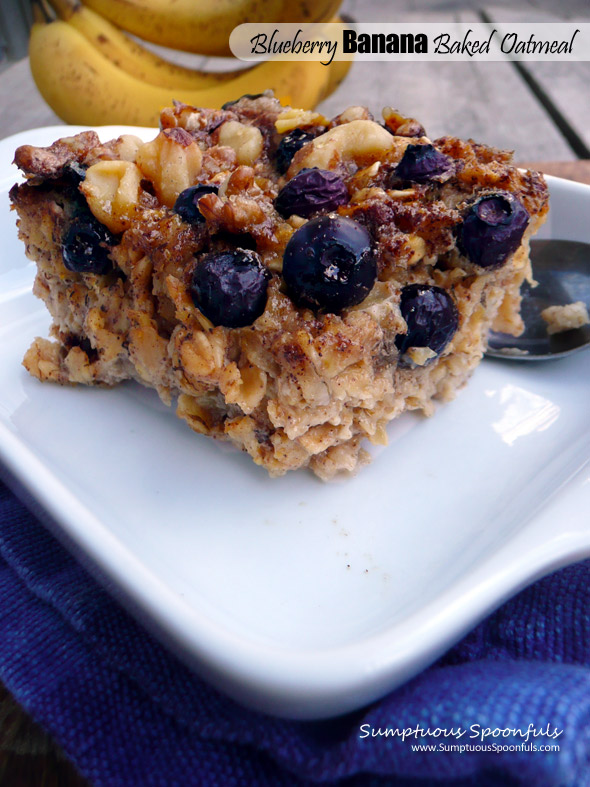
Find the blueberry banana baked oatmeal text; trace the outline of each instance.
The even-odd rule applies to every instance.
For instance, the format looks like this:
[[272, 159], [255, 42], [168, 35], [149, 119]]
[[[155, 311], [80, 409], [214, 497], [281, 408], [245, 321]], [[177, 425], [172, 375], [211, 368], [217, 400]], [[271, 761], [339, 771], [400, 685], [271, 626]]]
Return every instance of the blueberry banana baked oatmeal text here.
[[41, 381], [111, 385], [130, 378], [154, 388], [196, 432], [234, 442], [273, 476], [306, 466], [323, 479], [355, 469], [367, 459], [362, 442], [386, 443], [386, 423], [407, 410], [433, 411], [433, 399], [450, 400], [482, 358], [489, 329], [515, 334], [522, 332], [519, 289], [530, 277], [529, 240], [547, 216], [548, 194], [542, 175], [514, 168], [510, 153], [448, 136], [431, 142], [419, 122], [386, 108], [382, 123], [361, 107], [351, 107], [332, 120], [313, 112], [286, 108], [269, 94], [237, 100], [216, 111], [178, 104], [161, 112], [161, 131], [147, 144], [131, 134], [103, 144], [92, 130], [59, 140], [47, 148], [20, 146], [14, 159], [27, 178], [10, 191], [27, 254], [39, 266], [33, 292], [44, 300], [53, 318], [52, 339], [35, 338], [23, 365]]

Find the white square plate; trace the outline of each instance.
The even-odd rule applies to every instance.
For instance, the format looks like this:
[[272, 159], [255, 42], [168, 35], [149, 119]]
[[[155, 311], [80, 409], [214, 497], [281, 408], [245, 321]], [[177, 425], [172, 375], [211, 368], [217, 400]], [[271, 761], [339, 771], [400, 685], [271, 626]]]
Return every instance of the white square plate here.
[[[21, 358], [35, 335], [47, 336], [49, 319], [43, 305], [30, 294], [35, 271], [16, 236], [15, 214], [9, 212], [7, 191], [18, 175], [10, 163], [18, 143], [45, 145], [74, 130], [56, 126], [20, 134], [0, 143], [0, 364], [0, 457], [17, 482], [51, 515], [57, 533], [100, 572], [151, 628], [165, 638], [199, 673], [239, 701], [271, 713], [301, 718], [321, 718], [349, 711], [379, 697], [420, 671], [493, 608], [532, 580], [561, 565], [590, 554], [590, 423], [588, 412], [590, 353], [584, 351], [567, 359], [541, 364], [485, 361], [454, 402], [440, 407], [432, 419], [406, 416], [391, 424], [390, 443], [358, 477], [324, 485], [305, 471], [272, 480], [246, 456], [190, 431], [151, 391], [130, 383], [111, 390], [41, 384], [22, 369]], [[542, 235], [589, 241], [590, 188], [550, 177], [552, 212]], [[99, 131], [103, 140], [127, 131], [151, 137], [154, 131], [108, 127]]]

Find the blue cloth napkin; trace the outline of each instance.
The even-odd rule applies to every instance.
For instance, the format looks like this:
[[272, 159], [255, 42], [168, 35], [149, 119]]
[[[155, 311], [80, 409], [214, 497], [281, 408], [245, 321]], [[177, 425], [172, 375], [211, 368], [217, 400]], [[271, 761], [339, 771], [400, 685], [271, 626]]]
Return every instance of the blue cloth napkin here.
[[[279, 720], [242, 708], [197, 678], [128, 615], [46, 531], [5, 486], [0, 485], [0, 678], [21, 704], [53, 735], [79, 770], [96, 787], [172, 787], [176, 785], [297, 787], [310, 784], [375, 785], [476, 785], [582, 787], [590, 783], [590, 561], [568, 567], [529, 587], [487, 619], [433, 666], [372, 706], [338, 719], [317, 723]], [[415, 747], [452, 745], [490, 746], [490, 750], [419, 750]], [[428, 730], [466, 731], [460, 738], [426, 735]], [[531, 751], [532, 745], [559, 745], [559, 751]], [[379, 735], [395, 728], [399, 734]], [[401, 738], [403, 729], [416, 731]], [[522, 736], [530, 729], [528, 743]]]

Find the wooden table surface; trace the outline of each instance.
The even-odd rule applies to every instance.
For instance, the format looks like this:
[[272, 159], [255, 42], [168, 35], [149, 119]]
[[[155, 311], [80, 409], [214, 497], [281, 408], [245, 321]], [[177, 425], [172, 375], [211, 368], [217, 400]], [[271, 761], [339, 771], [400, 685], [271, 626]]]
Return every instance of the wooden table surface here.
[[[376, 116], [386, 104], [422, 121], [431, 139], [446, 134], [473, 138], [501, 148], [514, 150], [518, 163], [546, 172], [590, 184], [590, 103], [587, 98], [590, 81], [590, 63], [582, 62], [573, 64], [540, 62], [517, 66], [510, 63], [378, 63], [356, 62], [344, 84], [320, 107], [327, 116], [334, 115], [350, 104], [368, 104]], [[80, 778], [53, 741], [39, 728], [0, 685], [0, 783], [6, 787], [82, 787], [87, 783]], [[0, 71], [0, 138], [31, 128], [63, 123], [43, 102], [30, 75], [27, 61], [23, 60]], [[389, 0], [346, 0], [342, 9], [360, 21], [438, 21], [458, 18], [481, 22], [481, 11], [464, 9], [467, 3], [444, 2], [444, 10], [429, 11], [433, 4], [412, 0], [392, 4]], [[517, 11], [506, 7], [485, 13], [487, 18], [505, 21], [548, 21], [556, 18], [524, 0]], [[573, 0], [559, 4], [559, 10], [565, 18], [581, 13], [588, 6]], [[182, 58], [183, 63], [206, 64], [203, 59]]]

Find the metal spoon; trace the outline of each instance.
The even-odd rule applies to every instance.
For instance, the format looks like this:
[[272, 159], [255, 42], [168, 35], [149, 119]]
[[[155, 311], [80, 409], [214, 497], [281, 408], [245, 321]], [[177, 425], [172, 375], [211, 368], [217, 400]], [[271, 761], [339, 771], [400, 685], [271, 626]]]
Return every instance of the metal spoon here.
[[531, 242], [531, 258], [534, 278], [538, 283], [536, 288], [524, 283], [521, 291], [523, 296], [521, 314], [526, 327], [524, 333], [519, 337], [497, 332], [490, 332], [488, 349], [485, 355], [497, 358], [524, 361], [547, 360], [565, 356], [590, 346], [590, 325], [551, 335], [547, 333], [547, 325], [540, 315], [541, 311], [550, 306], [582, 301], [590, 308], [590, 244], [566, 240], [537, 240]]

